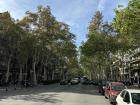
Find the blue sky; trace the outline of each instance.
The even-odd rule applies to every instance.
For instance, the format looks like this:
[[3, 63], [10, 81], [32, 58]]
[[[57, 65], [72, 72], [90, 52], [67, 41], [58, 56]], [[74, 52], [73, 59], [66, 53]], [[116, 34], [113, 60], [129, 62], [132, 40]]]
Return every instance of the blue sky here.
[[95, 13], [95, 11], [99, 10], [102, 11], [102, 12], [104, 16], [104, 21], [108, 21], [111, 22], [111, 21], [115, 15], [114, 12], [114, 8], [115, 8], [120, 4], [126, 6], [128, 2], [128, 0], [0, 0], [0, 12], [9, 11], [13, 17], [17, 19], [21, 19], [25, 14], [26, 11], [36, 11], [36, 7], [39, 5], [47, 6], [48, 5], [50, 6], [52, 10], [52, 14], [56, 17], [57, 20], [67, 23], [70, 27], [71, 32], [75, 34], [76, 34], [76, 45], [79, 46], [80, 46], [81, 42], [86, 40], [86, 35], [88, 31], [87, 29], [90, 22]]

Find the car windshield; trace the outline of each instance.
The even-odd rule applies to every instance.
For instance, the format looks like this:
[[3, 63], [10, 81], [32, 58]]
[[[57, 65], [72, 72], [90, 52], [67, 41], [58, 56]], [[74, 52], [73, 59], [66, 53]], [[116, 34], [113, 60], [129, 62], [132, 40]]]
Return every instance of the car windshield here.
[[135, 104], [140, 104], [140, 93], [131, 93], [132, 98], [132, 102]]
[[125, 87], [124, 85], [114, 85], [116, 86], [112, 86], [112, 90], [115, 90], [120, 91], [126, 88]]

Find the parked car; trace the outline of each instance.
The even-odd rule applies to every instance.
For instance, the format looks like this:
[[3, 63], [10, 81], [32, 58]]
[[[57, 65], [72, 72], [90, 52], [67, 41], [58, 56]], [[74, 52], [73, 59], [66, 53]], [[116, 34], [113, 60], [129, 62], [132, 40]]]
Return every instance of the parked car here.
[[129, 86], [133, 84], [129, 81], [118, 81], [121, 82], [127, 86]]
[[92, 80], [88, 80], [88, 85], [93, 85], [93, 81]]
[[123, 83], [119, 82], [111, 82], [107, 84], [105, 91], [105, 98], [108, 98], [111, 104], [115, 104], [116, 102], [116, 98], [119, 93], [123, 90], [127, 88], [126, 87]]
[[67, 85], [68, 84], [68, 80], [61, 80], [60, 83], [60, 85]]
[[84, 78], [81, 78], [80, 81], [81, 84], [83, 84], [85, 80]]
[[92, 85], [98, 86], [96, 85], [98, 85], [98, 81], [97, 80], [93, 80], [91, 81]]
[[87, 85], [91, 84], [91, 82], [88, 78], [84, 77], [82, 79], [81, 77], [81, 81], [80, 79], [81, 84]]
[[99, 81], [98, 85], [98, 89], [99, 93], [101, 93], [103, 96], [105, 91], [107, 81]]
[[81, 83], [87, 85], [91, 85], [91, 81], [87, 79], [86, 79]]
[[74, 78], [70, 81], [71, 85], [78, 84], [79, 84], [80, 81], [79, 78]]
[[33, 85], [30, 81], [26, 80], [23, 80], [21, 83], [23, 87], [33, 87]]
[[132, 89], [127, 89], [123, 90], [117, 97], [116, 100], [117, 105], [140, 105], [140, 90]]

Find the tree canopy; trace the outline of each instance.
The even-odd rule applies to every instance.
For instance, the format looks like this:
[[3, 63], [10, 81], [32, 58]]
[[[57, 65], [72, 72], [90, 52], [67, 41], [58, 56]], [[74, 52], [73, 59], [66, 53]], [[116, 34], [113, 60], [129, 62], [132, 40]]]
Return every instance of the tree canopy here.
[[[19, 72], [19, 80], [21, 81], [27, 79], [25, 80], [30, 80], [35, 86], [39, 81], [48, 80], [61, 79], [65, 78], [66, 73], [71, 73], [74, 69], [78, 67], [77, 52], [75, 42], [75, 35], [70, 32], [69, 27], [68, 25], [62, 22], [57, 21], [53, 15], [52, 15], [50, 7], [48, 5], [47, 7], [39, 6], [36, 12], [27, 11], [25, 16], [20, 20], [16, 21], [12, 18], [11, 19], [10, 13], [6, 12], [0, 14], [0, 36], [1, 40], [6, 40], [0, 45], [4, 45], [4, 49], [0, 49], [7, 54], [4, 56], [8, 58], [2, 61], [6, 63], [5, 68], [7, 68], [6, 73], [4, 79], [6, 76], [6, 82], [10, 81], [12, 70], [15, 69], [18, 74]], [[16, 70], [15, 68], [14, 63], [15, 65], [16, 63], [17, 67]], [[57, 79], [55, 76], [56, 72], [57, 74]]]

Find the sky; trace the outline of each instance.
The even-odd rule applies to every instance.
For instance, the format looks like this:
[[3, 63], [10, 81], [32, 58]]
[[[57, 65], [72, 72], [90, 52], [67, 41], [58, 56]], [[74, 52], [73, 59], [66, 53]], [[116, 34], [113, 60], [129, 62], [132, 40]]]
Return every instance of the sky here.
[[128, 2], [128, 0], [0, 0], [0, 12], [9, 11], [12, 17], [16, 19], [22, 19], [22, 18], [25, 14], [26, 11], [30, 11], [34, 12], [37, 10], [37, 6], [40, 5], [47, 6], [48, 4], [51, 8], [52, 13], [56, 18], [59, 21], [64, 22], [69, 25], [70, 29], [70, 31], [76, 35], [76, 42], [75, 42], [77, 46], [80, 46], [82, 41], [86, 41], [86, 34], [88, 33], [88, 29], [89, 23], [97, 10], [100, 10], [102, 13], [104, 17], [103, 18], [104, 21], [107, 22], [105, 21], [111, 22], [112, 20], [115, 16], [114, 9], [118, 7], [118, 5], [122, 5], [127, 6]]

